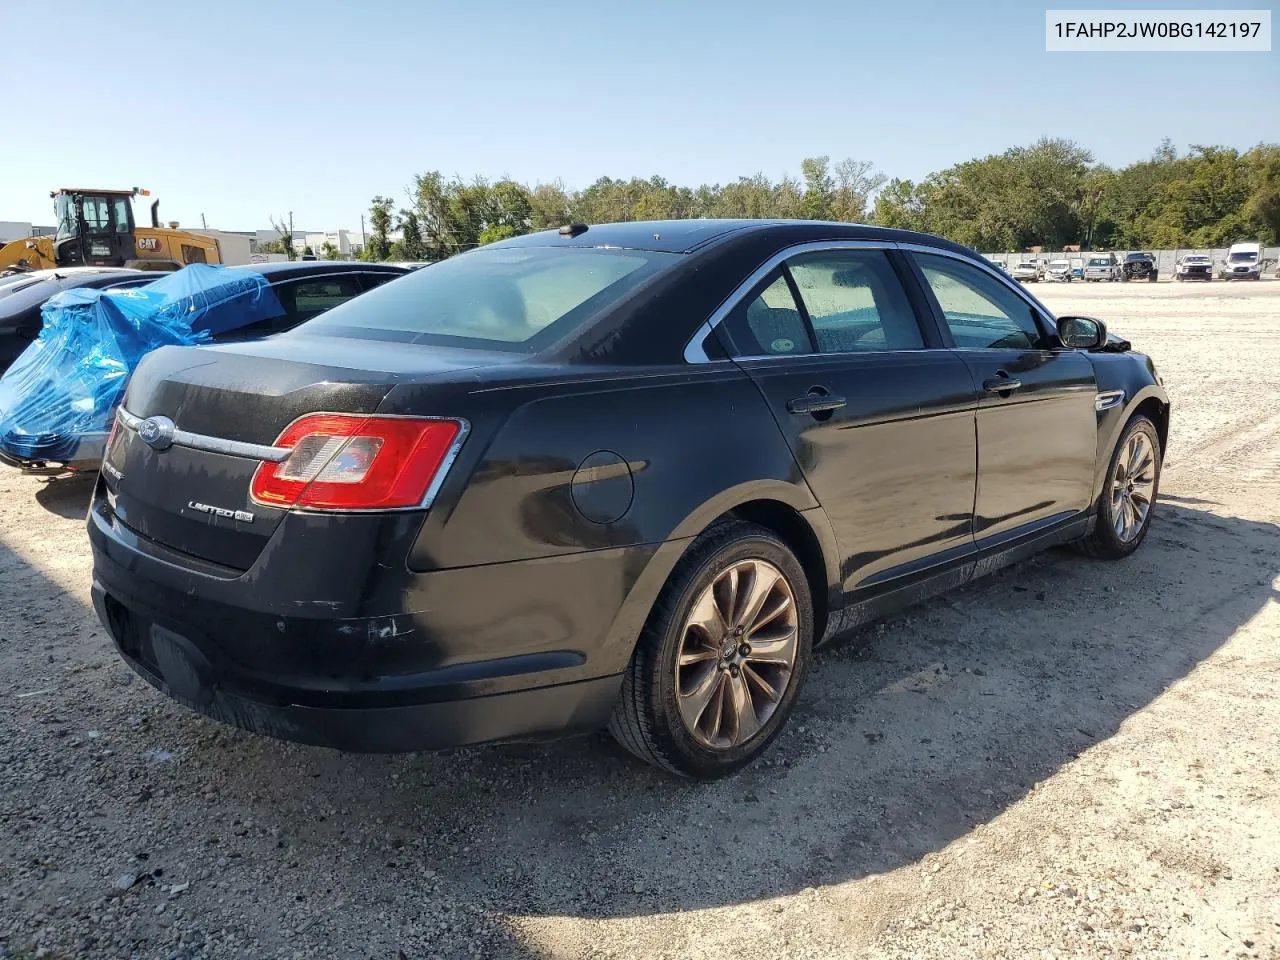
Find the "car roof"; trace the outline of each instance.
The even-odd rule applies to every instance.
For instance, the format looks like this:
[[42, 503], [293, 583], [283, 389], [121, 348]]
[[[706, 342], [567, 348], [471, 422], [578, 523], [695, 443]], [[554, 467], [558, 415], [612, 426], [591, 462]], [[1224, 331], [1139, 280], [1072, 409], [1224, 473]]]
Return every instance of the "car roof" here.
[[684, 220], [641, 221], [587, 225], [585, 230], [569, 234], [556, 230], [543, 231], [512, 238], [489, 245], [483, 249], [540, 246], [590, 248], [613, 247], [677, 253], [688, 253], [736, 238], [767, 232], [784, 239], [792, 233], [798, 243], [820, 235], [825, 239], [841, 239], [917, 243], [958, 251], [975, 258], [982, 259], [975, 251], [931, 234], [852, 223], [802, 220], [691, 219]]
[[258, 272], [272, 280], [282, 279], [286, 277], [349, 272], [374, 272], [400, 275], [408, 272], [405, 268], [391, 264], [359, 261], [336, 261], [319, 260], [315, 261], [285, 261], [242, 265], [242, 268]]

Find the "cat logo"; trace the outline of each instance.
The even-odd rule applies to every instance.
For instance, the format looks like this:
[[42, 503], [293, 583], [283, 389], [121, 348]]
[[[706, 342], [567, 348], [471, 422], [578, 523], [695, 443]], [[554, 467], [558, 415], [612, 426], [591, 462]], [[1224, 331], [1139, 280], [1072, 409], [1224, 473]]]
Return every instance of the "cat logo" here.
[[159, 239], [152, 237], [141, 237], [136, 240], [137, 249], [141, 250], [150, 251], [158, 251], [160, 244]]

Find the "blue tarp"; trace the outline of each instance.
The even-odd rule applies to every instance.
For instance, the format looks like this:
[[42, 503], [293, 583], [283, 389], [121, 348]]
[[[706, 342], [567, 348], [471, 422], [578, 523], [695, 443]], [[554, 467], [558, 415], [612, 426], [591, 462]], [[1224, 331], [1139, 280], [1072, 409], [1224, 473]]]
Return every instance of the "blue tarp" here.
[[0, 448], [15, 458], [63, 463], [73, 461], [82, 436], [107, 433], [130, 374], [144, 354], [163, 345], [193, 344], [284, 312], [265, 277], [255, 271], [195, 263], [144, 286], [117, 290], [72, 289], [56, 295], [42, 307], [42, 332], [0, 379]]

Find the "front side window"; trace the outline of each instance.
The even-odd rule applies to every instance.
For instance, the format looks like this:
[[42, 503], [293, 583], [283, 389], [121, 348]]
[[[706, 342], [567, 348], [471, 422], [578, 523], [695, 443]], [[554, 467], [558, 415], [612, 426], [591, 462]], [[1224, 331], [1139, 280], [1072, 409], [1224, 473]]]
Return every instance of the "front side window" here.
[[839, 250], [800, 255], [786, 262], [809, 317], [819, 353], [835, 353], [922, 349], [924, 342], [911, 305], [885, 253], [878, 250]]
[[59, 240], [79, 236], [79, 224], [75, 209], [75, 205], [71, 197], [65, 194], [61, 194], [57, 196], [55, 208], [57, 219], [56, 239]]
[[914, 257], [935, 297], [957, 346], [963, 348], [991, 348], [1034, 349], [1041, 346], [1043, 337], [1030, 304], [995, 278], [975, 267], [952, 258], [932, 254], [914, 253]]
[[645, 281], [681, 260], [680, 254], [624, 249], [510, 247], [465, 253], [407, 275], [329, 311], [306, 327], [312, 333], [524, 352], [533, 352], [574, 330], [618, 301]]

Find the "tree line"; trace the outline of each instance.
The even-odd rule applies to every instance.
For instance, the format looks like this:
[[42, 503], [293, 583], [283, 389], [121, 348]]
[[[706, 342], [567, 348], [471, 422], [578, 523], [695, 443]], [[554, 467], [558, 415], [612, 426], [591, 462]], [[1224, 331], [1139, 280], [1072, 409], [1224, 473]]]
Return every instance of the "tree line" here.
[[582, 190], [571, 190], [559, 182], [529, 186], [511, 180], [461, 179], [433, 171], [415, 176], [402, 203], [385, 194], [372, 198], [369, 233], [362, 255], [369, 260], [436, 260], [497, 240], [571, 223], [711, 217], [812, 219], [870, 223], [934, 233], [986, 252], [1018, 252], [1037, 245], [1053, 250], [1076, 243], [1087, 249], [1214, 247], [1245, 239], [1272, 244], [1280, 241], [1280, 144], [1263, 144], [1243, 152], [1226, 147], [1196, 146], [1181, 154], [1166, 139], [1148, 159], [1117, 169], [1096, 162], [1091, 152], [1071, 140], [1048, 139], [958, 164], [920, 180], [889, 179], [868, 162], [848, 158], [833, 164], [827, 156], [803, 159], [799, 179], [786, 176], [775, 182], [761, 173], [722, 185], [678, 186], [659, 176], [626, 180], [603, 177]]

